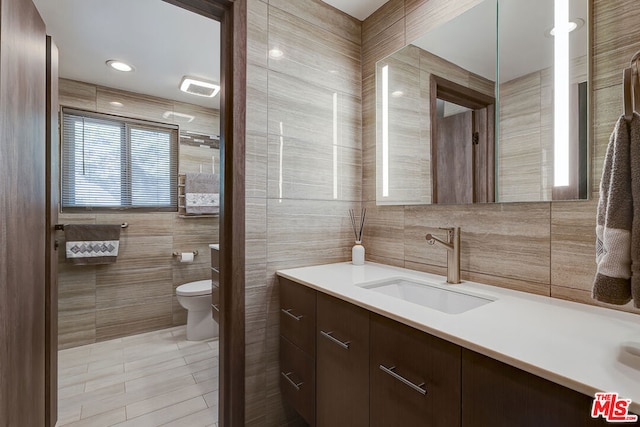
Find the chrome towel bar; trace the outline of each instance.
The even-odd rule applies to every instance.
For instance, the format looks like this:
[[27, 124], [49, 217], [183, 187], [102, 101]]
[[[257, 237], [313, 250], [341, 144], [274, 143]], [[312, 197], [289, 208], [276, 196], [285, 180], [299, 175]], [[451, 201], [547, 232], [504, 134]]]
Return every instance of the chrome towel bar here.
[[[64, 230], [66, 226], [71, 225], [69, 224], [55, 224], [54, 229], [57, 230]], [[121, 228], [126, 228], [130, 225], [126, 222], [121, 224]], [[90, 225], [92, 224], [88, 224], [86, 225]]]

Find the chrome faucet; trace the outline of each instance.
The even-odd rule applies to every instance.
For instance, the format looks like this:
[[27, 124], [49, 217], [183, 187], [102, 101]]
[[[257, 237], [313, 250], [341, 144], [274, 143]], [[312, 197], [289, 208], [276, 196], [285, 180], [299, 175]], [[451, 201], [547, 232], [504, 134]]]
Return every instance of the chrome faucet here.
[[434, 236], [430, 233], [425, 236], [428, 244], [433, 245], [437, 242], [442, 245], [447, 249], [447, 283], [454, 284], [460, 283], [460, 227], [452, 227], [450, 228], [439, 228], [447, 231], [447, 240], [444, 241], [439, 238]]

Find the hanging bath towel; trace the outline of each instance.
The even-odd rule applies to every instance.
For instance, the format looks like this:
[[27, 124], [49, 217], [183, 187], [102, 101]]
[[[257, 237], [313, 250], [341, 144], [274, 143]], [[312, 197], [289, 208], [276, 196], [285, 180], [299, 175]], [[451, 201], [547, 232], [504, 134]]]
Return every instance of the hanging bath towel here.
[[187, 215], [219, 214], [219, 191], [220, 183], [218, 174], [196, 173], [185, 173], [185, 206]]
[[596, 255], [597, 271], [592, 290], [592, 297], [602, 302], [619, 305], [627, 304], [633, 297], [636, 308], [640, 306], [640, 124], [640, 116], [635, 114], [630, 124], [622, 116], [618, 121], [612, 134], [607, 148], [600, 187], [600, 195], [597, 214], [596, 241]]
[[115, 263], [118, 256], [121, 225], [95, 224], [75, 224], [64, 226], [66, 243], [66, 262], [77, 265], [85, 265], [106, 264]]

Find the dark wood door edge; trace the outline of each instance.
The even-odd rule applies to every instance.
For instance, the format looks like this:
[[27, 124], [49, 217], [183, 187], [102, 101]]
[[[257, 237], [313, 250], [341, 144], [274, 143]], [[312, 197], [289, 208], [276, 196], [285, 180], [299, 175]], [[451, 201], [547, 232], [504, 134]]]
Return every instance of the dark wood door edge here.
[[247, 15], [246, 0], [164, 0], [167, 2], [218, 21], [221, 25], [221, 167], [220, 246], [220, 307], [219, 402], [219, 425], [226, 427], [243, 426], [245, 411], [244, 397], [245, 391], [245, 307], [244, 299], [245, 249], [245, 172], [246, 50]]

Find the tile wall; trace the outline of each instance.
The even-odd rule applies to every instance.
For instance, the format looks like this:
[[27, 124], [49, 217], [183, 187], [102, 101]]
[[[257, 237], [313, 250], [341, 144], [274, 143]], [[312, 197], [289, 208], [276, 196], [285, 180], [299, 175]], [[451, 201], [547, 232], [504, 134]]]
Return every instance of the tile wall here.
[[[360, 208], [362, 163], [361, 140], [361, 23], [318, 0], [248, 0], [248, 16], [246, 212], [246, 338], [247, 342], [246, 381], [246, 425], [274, 426], [297, 420], [296, 416], [283, 404], [279, 391], [278, 349], [279, 323], [278, 285], [274, 272], [279, 269], [349, 260], [354, 239], [347, 210]], [[277, 60], [269, 56], [269, 50], [278, 48], [284, 55]]]
[[[218, 243], [218, 218], [180, 219], [176, 213], [97, 213], [79, 214], [62, 213], [59, 218], [59, 223], [128, 223], [129, 227], [122, 230], [118, 260], [115, 264], [96, 266], [74, 266], [64, 263], [64, 252], [60, 250], [59, 275], [59, 348], [67, 348], [186, 323], [186, 312], [179, 304], [175, 296], [175, 288], [182, 283], [210, 278], [210, 261], [208, 243]], [[60, 83], [60, 104], [64, 106], [167, 123], [163, 115], [167, 111], [181, 112], [196, 117], [190, 124], [179, 123], [181, 131], [190, 131], [211, 135], [219, 135], [219, 114], [217, 110], [62, 79]], [[180, 145], [179, 172], [198, 172], [201, 166], [210, 171], [214, 149]], [[184, 252], [198, 250], [199, 254], [191, 264], [180, 264], [171, 254], [175, 251]], [[121, 102], [123, 107], [112, 107], [111, 101]], [[59, 232], [62, 249], [64, 246], [64, 234]]]

